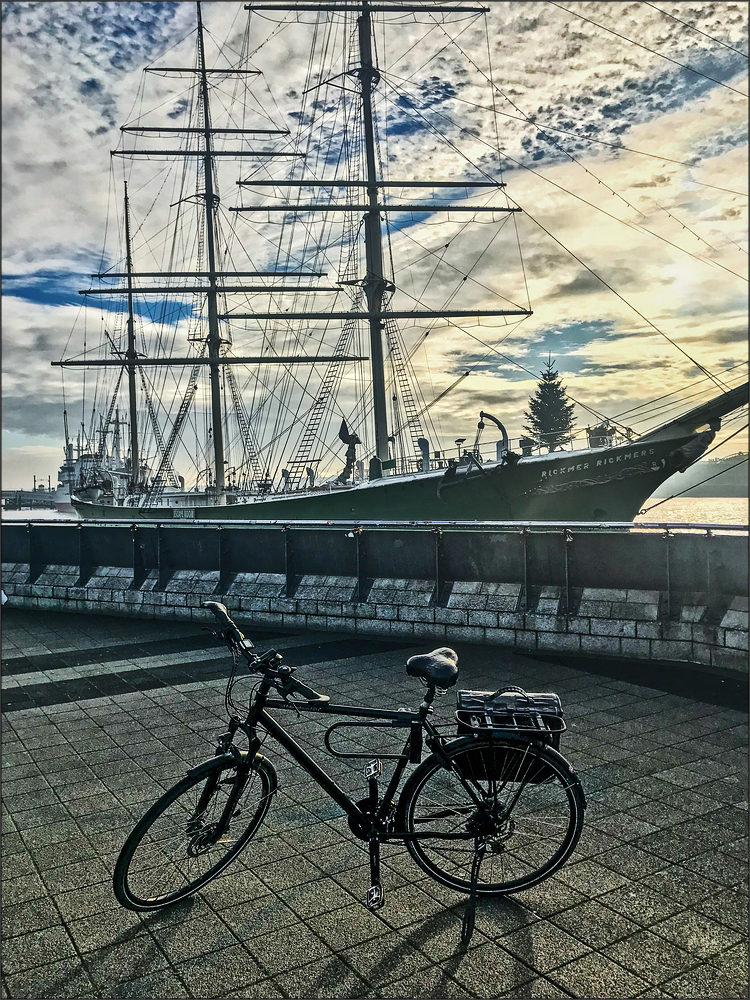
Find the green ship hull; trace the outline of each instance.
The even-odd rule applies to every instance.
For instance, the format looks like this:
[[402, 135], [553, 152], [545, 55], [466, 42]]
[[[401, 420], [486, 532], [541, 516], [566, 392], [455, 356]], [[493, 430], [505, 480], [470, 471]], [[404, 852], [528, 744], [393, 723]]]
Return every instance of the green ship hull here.
[[633, 521], [646, 501], [668, 477], [691, 466], [705, 453], [721, 426], [721, 418], [748, 403], [748, 383], [742, 384], [636, 440], [621, 445], [519, 458], [510, 452], [502, 461], [484, 464], [474, 461], [412, 475], [390, 476], [354, 486], [276, 494], [246, 502], [192, 506], [126, 506], [70, 498], [78, 514], [86, 519], [159, 520], [175, 519], [272, 521], [331, 520], [581, 521], [586, 522]]
[[451, 476], [440, 470], [405, 476], [394, 476], [347, 488], [298, 492], [227, 505], [130, 507], [73, 500], [73, 505], [81, 517], [135, 520], [141, 519], [280, 520], [499, 520], [632, 521], [647, 498], [680, 467], [683, 449], [697, 440], [693, 434], [680, 439], [523, 458], [513, 464], [489, 463], [484, 466], [457, 467]]

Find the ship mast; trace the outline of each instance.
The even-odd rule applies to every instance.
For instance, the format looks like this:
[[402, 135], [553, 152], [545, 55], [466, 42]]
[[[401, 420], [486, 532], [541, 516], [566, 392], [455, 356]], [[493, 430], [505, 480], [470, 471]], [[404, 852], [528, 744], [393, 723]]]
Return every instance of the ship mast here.
[[210, 372], [210, 382], [215, 488], [220, 503], [224, 495], [225, 485], [220, 370], [220, 350], [222, 342], [219, 330], [217, 302], [217, 277], [215, 251], [214, 212], [218, 199], [213, 190], [213, 154], [209, 98], [204, 45], [204, 36], [200, 0], [197, 0], [198, 44], [201, 96], [203, 111], [204, 163], [204, 194], [209, 287], [206, 294], [208, 321], [208, 333], [207, 342]]
[[135, 332], [133, 302], [132, 269], [132, 260], [129, 207], [127, 188], [127, 181], [124, 185], [125, 194], [124, 201], [125, 225], [127, 292], [128, 315], [127, 324], [127, 348], [125, 356], [127, 363], [129, 404], [130, 448], [131, 464], [131, 481], [133, 486], [137, 485], [140, 469], [139, 448], [137, 424], [136, 367], [137, 356], [135, 348]]
[[360, 67], [357, 74], [360, 80], [365, 144], [367, 192], [369, 206], [364, 218], [364, 229], [366, 256], [366, 274], [363, 284], [367, 302], [370, 343], [374, 429], [375, 433], [375, 455], [381, 462], [389, 459], [385, 381], [382, 339], [384, 322], [382, 318], [384, 295], [388, 284], [383, 275], [382, 233], [380, 219], [377, 172], [371, 94], [381, 77], [372, 60], [371, 19], [368, 0], [363, 0], [361, 15], [358, 19], [358, 35], [360, 54]]

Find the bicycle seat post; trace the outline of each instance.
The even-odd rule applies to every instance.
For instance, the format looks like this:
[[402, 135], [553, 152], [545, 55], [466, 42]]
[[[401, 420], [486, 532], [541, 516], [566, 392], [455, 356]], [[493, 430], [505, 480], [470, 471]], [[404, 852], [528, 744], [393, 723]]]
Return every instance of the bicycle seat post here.
[[426, 692], [422, 703], [420, 704], [419, 709], [420, 720], [423, 721], [432, 710], [432, 702], [434, 701], [436, 693], [436, 687], [433, 685], [429, 685]]

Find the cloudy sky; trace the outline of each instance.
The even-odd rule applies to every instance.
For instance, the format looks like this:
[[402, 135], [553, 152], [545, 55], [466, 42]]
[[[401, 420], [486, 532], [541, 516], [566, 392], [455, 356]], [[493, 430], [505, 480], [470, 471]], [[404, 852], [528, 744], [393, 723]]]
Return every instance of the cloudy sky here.
[[[524, 432], [522, 414], [540, 368], [552, 356], [577, 407], [576, 423], [594, 423], [593, 409], [644, 432], [671, 412], [644, 409], [657, 396], [686, 410], [715, 389], [698, 364], [729, 386], [747, 377], [747, 5], [736, 3], [486, 2], [487, 16], [410, 16], [376, 32], [377, 57], [384, 74], [374, 98], [381, 126], [391, 136], [382, 150], [384, 167], [392, 179], [491, 177], [506, 182], [508, 201], [492, 192], [492, 203], [522, 208], [516, 216], [431, 216], [423, 228], [411, 216], [393, 216], [392, 250], [398, 304], [488, 309], [530, 307], [534, 315], [517, 324], [498, 319], [428, 328], [406, 324], [403, 333], [424, 402], [430, 402], [467, 370], [472, 374], [429, 412], [446, 448], [457, 436], [472, 438], [480, 408], [499, 416], [514, 439]], [[187, 2], [5, 2], [3, 6], [3, 488], [30, 486], [33, 476], [55, 479], [63, 452], [63, 381], [53, 362], [99, 342], [104, 305], [83, 309], [78, 290], [89, 286], [91, 273], [116, 261], [107, 249], [117, 232], [113, 204], [121, 195], [122, 168], [109, 154], [121, 141], [119, 126], [138, 114], [144, 65], [189, 65], [194, 44], [195, 4]], [[311, 17], [283, 25], [281, 15], [247, 17], [242, 2], [204, 2], [210, 59], [226, 39], [224, 58], [249, 50], [262, 76], [253, 84], [254, 122], [268, 109], [268, 124], [288, 126], [299, 145], [308, 126], [299, 104], [306, 79]], [[176, 82], [149, 74], [141, 105], [165, 125], [182, 109]], [[153, 188], [137, 172], [129, 174], [137, 218], [162, 221], [152, 203]], [[273, 245], [275, 219], [238, 220], [239, 241]], [[224, 204], [239, 205], [236, 163], [221, 165]], [[65, 375], [65, 398], [69, 413], [80, 413], [81, 375]], [[236, 354], [257, 346], [239, 322], [232, 327]], [[717, 454], [747, 450], [747, 432], [735, 436]], [[727, 425], [720, 438], [743, 425], [744, 419]], [[178, 320], [189, 328], [189, 309]]]

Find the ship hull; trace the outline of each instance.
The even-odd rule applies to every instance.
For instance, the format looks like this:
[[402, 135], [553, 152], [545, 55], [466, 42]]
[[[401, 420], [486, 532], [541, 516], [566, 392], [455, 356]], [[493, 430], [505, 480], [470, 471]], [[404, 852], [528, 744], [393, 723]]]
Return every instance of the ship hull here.
[[523, 458], [512, 464], [493, 463], [483, 466], [455, 467], [454, 471], [436, 470], [415, 475], [390, 477], [346, 489], [304, 491], [234, 504], [193, 507], [125, 507], [72, 500], [78, 514], [86, 518], [167, 520], [175, 518], [197, 520], [480, 520], [632, 521], [643, 504], [664, 480], [699, 457], [713, 438], [713, 432], [650, 442], [633, 442], [622, 446]]

